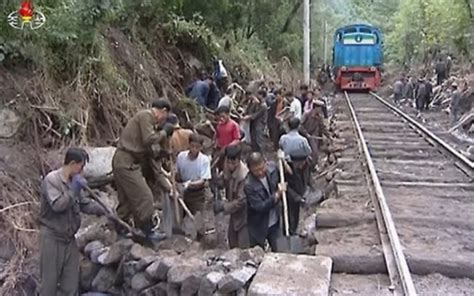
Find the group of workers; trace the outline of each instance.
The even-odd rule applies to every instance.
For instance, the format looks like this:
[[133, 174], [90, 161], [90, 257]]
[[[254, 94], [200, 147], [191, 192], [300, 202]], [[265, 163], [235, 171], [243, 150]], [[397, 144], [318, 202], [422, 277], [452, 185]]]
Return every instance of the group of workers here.
[[[395, 104], [400, 104], [403, 99], [414, 101], [416, 110], [420, 112], [428, 110], [433, 98], [433, 84], [427, 76], [422, 75], [416, 80], [412, 77], [408, 75], [407, 77], [403, 77], [403, 76], [396, 80], [393, 86], [393, 96]], [[450, 117], [451, 126], [453, 125], [459, 120], [461, 111], [460, 107], [462, 90], [459, 86], [457, 82], [452, 82], [450, 86], [451, 90]], [[450, 75], [452, 64], [451, 56], [439, 57], [434, 66], [434, 71], [436, 74], [436, 85], [438, 86], [443, 84]]]
[[[114, 182], [118, 195], [117, 215], [141, 230], [149, 241], [161, 241], [167, 236], [156, 224], [155, 214], [165, 198], [181, 197], [188, 212], [193, 215], [211, 208], [216, 215], [223, 213], [230, 216], [228, 228], [228, 248], [246, 248], [258, 245], [264, 247], [266, 240], [274, 251], [275, 241], [282, 233], [280, 224], [281, 200], [285, 191], [288, 198], [290, 232], [296, 235], [299, 221], [299, 212], [306, 192], [311, 183], [310, 175], [318, 162], [318, 154], [324, 137], [331, 139], [324, 120], [328, 115], [325, 101], [318, 90], [310, 90], [308, 86], [301, 86], [299, 97], [283, 87], [277, 88], [274, 83], [260, 83], [256, 90], [247, 92], [243, 102], [235, 102], [228, 94], [209, 105], [209, 92], [212, 88], [219, 94], [219, 87], [227, 87], [227, 76], [222, 70], [219, 77], [207, 76], [195, 82], [187, 94], [203, 106], [213, 107], [216, 120], [213, 156], [203, 153], [205, 138], [193, 130], [182, 128], [167, 99], [158, 99], [151, 104], [150, 108], [140, 111], [131, 118], [123, 129], [112, 162]], [[40, 261], [41, 283], [41, 295], [76, 295], [78, 291], [79, 271], [79, 252], [74, 236], [80, 225], [80, 211], [97, 215], [108, 213], [94, 201], [86, 197], [87, 181], [81, 174], [90, 157], [82, 148], [70, 148], [66, 153], [63, 167], [49, 173], [43, 180], [41, 194], [41, 257]], [[276, 163], [269, 160], [278, 148], [284, 152], [284, 170], [285, 182], [281, 182]], [[211, 200], [211, 179], [217, 179], [221, 191], [225, 192], [225, 198]], [[125, 234], [126, 230], [117, 226], [117, 232]], [[243, 113], [235, 112], [238, 106], [243, 107]], [[218, 60], [216, 69], [220, 69], [222, 62]]]

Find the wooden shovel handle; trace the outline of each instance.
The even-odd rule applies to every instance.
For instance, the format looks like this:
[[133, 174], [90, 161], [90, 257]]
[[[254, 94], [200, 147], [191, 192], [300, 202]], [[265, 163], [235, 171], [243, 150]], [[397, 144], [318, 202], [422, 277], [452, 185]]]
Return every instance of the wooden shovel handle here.
[[85, 189], [88, 192], [92, 198], [94, 200], [103, 208], [105, 212], [107, 212], [109, 218], [113, 220], [121, 226], [125, 228], [126, 230], [132, 234], [137, 234], [137, 231], [134, 229], [127, 223], [121, 219], [109, 208], [104, 204], [98, 196], [94, 193], [90, 187], [86, 186]]
[[[283, 210], [284, 230], [284, 232], [285, 236], [289, 236], [289, 228], [288, 209], [286, 191], [284, 191], [283, 193], [282, 191]], [[284, 184], [285, 182], [284, 170], [283, 161], [280, 157], [279, 160], [279, 166], [280, 180], [280, 184]]]

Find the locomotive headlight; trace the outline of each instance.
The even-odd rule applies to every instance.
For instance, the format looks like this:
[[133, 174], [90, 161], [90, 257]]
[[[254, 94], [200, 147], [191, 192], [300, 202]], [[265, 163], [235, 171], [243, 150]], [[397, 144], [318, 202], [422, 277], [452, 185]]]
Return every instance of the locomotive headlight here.
[[348, 69], [346, 67], [342, 67], [341, 70], [342, 71], [346, 71]]
[[376, 71], [376, 68], [375, 67], [371, 67], [370, 70], [371, 71]]

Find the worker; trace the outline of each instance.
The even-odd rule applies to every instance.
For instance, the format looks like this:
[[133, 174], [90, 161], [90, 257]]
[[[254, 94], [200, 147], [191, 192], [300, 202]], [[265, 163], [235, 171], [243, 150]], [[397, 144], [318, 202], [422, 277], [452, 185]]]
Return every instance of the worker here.
[[398, 105], [400, 102], [403, 96], [404, 84], [401, 78], [399, 79], [397, 79], [393, 87], [394, 103]]
[[247, 209], [246, 198], [244, 192], [245, 179], [248, 173], [248, 169], [241, 159], [241, 148], [237, 145], [231, 145], [226, 147], [225, 152], [225, 166], [223, 176], [226, 201], [216, 201], [213, 206], [214, 214], [223, 213], [230, 216], [228, 231], [229, 248], [239, 248], [244, 249], [249, 247], [249, 237], [247, 225]]
[[302, 106], [304, 106], [307, 100], [308, 100], [307, 95], [309, 91], [309, 89], [308, 85], [304, 84], [303, 83], [300, 87], [300, 96], [298, 98], [300, 101]]
[[263, 151], [264, 136], [267, 108], [265, 101], [266, 91], [262, 90], [258, 90], [256, 96], [251, 94], [249, 96], [249, 103], [246, 111], [246, 115], [242, 119], [248, 123], [249, 127], [251, 141], [252, 151]]
[[279, 144], [281, 149], [285, 152], [285, 157], [289, 158], [291, 155], [296, 156], [310, 157], [312, 150], [309, 144], [307, 139], [299, 133], [300, 124], [300, 120], [296, 117], [292, 117], [288, 122], [289, 132], [286, 134], [281, 136]]
[[433, 92], [433, 86], [430, 80], [431, 79], [425, 78], [424, 82], [425, 84], [426, 92], [424, 100], [423, 99], [424, 105], [424, 109], [427, 110], [429, 109], [429, 106], [432, 100]]
[[437, 85], [441, 85], [446, 78], [447, 73], [447, 69], [446, 64], [443, 60], [442, 58], [439, 58], [435, 66], [435, 70], [437, 78]]
[[302, 116], [302, 105], [300, 100], [296, 99], [291, 91], [288, 91], [285, 95], [286, 98], [290, 104], [290, 107], [289, 112], [286, 117], [287, 120], [293, 117], [295, 117], [301, 120]]
[[216, 84], [221, 93], [228, 89], [227, 88], [229, 82], [228, 77], [228, 73], [224, 65], [223, 66], [223, 61], [219, 59], [215, 59], [213, 63], [214, 65], [214, 78], [216, 82]]
[[76, 244], [75, 235], [81, 224], [80, 210], [89, 214], [102, 215], [106, 212], [96, 203], [82, 196], [81, 191], [87, 187], [87, 182], [81, 174], [84, 166], [88, 160], [88, 155], [82, 148], [69, 148], [66, 153], [62, 167], [47, 174], [41, 185], [41, 194], [39, 219], [40, 227], [40, 276], [41, 280], [40, 295], [45, 296], [68, 295], [79, 295], [79, 269], [80, 254]]
[[267, 123], [270, 139], [272, 142], [274, 149], [277, 150], [281, 132], [281, 122], [277, 115], [283, 110], [284, 106], [284, 100], [281, 89], [276, 89], [274, 92], [275, 98], [269, 106], [267, 114]]
[[190, 85], [186, 88], [186, 95], [191, 98], [196, 100], [200, 105], [204, 107], [208, 107], [211, 103], [209, 98], [210, 96], [210, 91], [211, 87], [214, 83], [214, 78], [211, 76], [207, 76], [204, 80], [199, 79], [195, 81]]
[[285, 164], [286, 169], [285, 175], [285, 179], [287, 183], [287, 190], [289, 221], [289, 230], [291, 235], [296, 235], [299, 221], [301, 204], [304, 202], [304, 195], [308, 187], [310, 179], [310, 172], [308, 164], [308, 157], [303, 155], [291, 155], [289, 163]]
[[416, 108], [420, 113], [422, 111], [425, 105], [425, 101], [427, 96], [427, 90], [424, 78], [419, 78], [418, 81], [415, 91], [416, 107]]
[[310, 164], [311, 168], [315, 168], [319, 161], [319, 152], [321, 148], [323, 141], [323, 135], [331, 142], [331, 136], [326, 126], [320, 107], [324, 105], [322, 101], [314, 98], [313, 102], [314, 106], [311, 112], [304, 115], [302, 120], [301, 125], [300, 131], [303, 136], [307, 138], [311, 148], [311, 162]]
[[414, 92], [415, 84], [412, 76], [407, 76], [408, 81], [407, 82], [405, 85], [404, 90], [404, 98], [408, 100], [412, 100], [414, 97]]
[[281, 236], [281, 229], [279, 221], [279, 215], [281, 208], [280, 203], [283, 193], [286, 189], [286, 184], [279, 184], [278, 171], [274, 163], [267, 164], [262, 154], [258, 152], [252, 152], [247, 161], [249, 172], [245, 181], [244, 190], [247, 203], [247, 223], [249, 235], [250, 247], [258, 245], [263, 248], [267, 240], [273, 252], [277, 250], [276, 242], [278, 237]]
[[[151, 189], [147, 183], [142, 171], [144, 163], [152, 163], [152, 167], [156, 178], [162, 184], [166, 184], [164, 176], [159, 163], [161, 159], [167, 159], [170, 154], [169, 150], [161, 146], [163, 138], [167, 136], [165, 131], [156, 131], [155, 126], [161, 124], [166, 121], [171, 108], [170, 102], [165, 99], [158, 99], [152, 103], [151, 108], [140, 111], [134, 116], [129, 121], [123, 130], [119, 140], [117, 148], [112, 161], [112, 170], [114, 178], [114, 182], [117, 188], [119, 205], [118, 203], [117, 214], [124, 220], [128, 220], [132, 217], [137, 227], [141, 229], [150, 240], [160, 240], [164, 238], [164, 234], [154, 230], [155, 226], [153, 220], [154, 209], [153, 204], [153, 194]], [[163, 189], [167, 192], [171, 189], [168, 183], [169, 188]]]
[[184, 201], [191, 212], [193, 214], [204, 210], [206, 201], [210, 195], [209, 186], [209, 181], [211, 178], [211, 173], [210, 158], [201, 152], [203, 145], [203, 138], [195, 133], [190, 136], [190, 146], [189, 150], [184, 151], [178, 154], [176, 165], [177, 174], [176, 177], [176, 181], [179, 182], [179, 191], [182, 193]]
[[168, 117], [168, 122], [173, 125], [174, 130], [170, 139], [170, 148], [172, 152], [175, 156], [181, 152], [189, 149], [189, 138], [192, 133], [193, 135], [193, 130], [183, 128], [180, 126], [178, 117], [174, 113]]
[[241, 136], [239, 124], [230, 118], [230, 109], [226, 106], [222, 106], [216, 110], [216, 114], [218, 118], [218, 123], [216, 128], [215, 139], [216, 146], [215, 153], [215, 159], [216, 166], [219, 170], [223, 170], [224, 158], [224, 154], [225, 148], [231, 145], [235, 145], [240, 143]]
[[453, 91], [451, 96], [450, 111], [450, 118], [451, 126], [454, 126], [459, 119], [460, 115], [460, 110], [461, 92], [458, 88], [458, 84], [454, 81], [451, 85], [451, 87]]

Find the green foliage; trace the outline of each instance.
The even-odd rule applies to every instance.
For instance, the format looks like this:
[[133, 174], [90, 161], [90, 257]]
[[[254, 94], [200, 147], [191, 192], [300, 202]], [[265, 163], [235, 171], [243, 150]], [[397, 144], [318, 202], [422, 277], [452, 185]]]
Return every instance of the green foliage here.
[[388, 52], [390, 57], [400, 62], [409, 63], [414, 59], [424, 59], [428, 53], [435, 53], [441, 51], [447, 51], [459, 54], [470, 55], [468, 34], [472, 31], [472, 26], [464, 0], [458, 0], [454, 1], [448, 0], [402, 0], [398, 11], [393, 20], [395, 24], [393, 31], [391, 31], [388, 37], [387, 44]]

